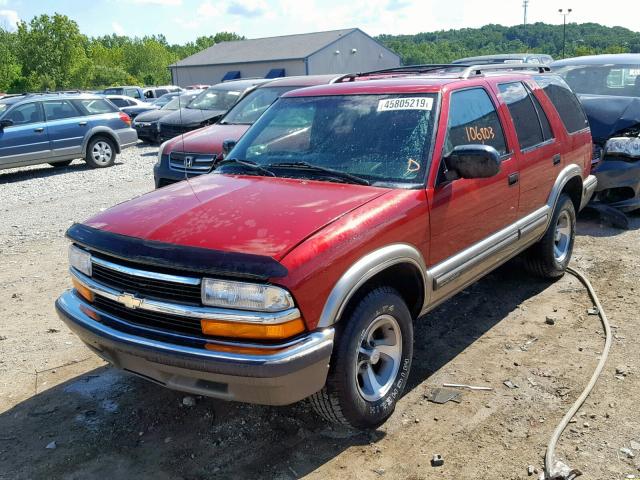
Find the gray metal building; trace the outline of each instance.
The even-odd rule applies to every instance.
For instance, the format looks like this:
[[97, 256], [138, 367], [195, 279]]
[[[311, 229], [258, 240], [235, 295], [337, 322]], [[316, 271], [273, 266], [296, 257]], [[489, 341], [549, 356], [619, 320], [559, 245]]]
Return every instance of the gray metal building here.
[[320, 74], [360, 72], [399, 66], [401, 61], [398, 55], [359, 29], [353, 28], [340, 30], [235, 41], [219, 43], [169, 66], [172, 76], [173, 84], [183, 86], [195, 84], [214, 84], [227, 79], [254, 77], [269, 77]]

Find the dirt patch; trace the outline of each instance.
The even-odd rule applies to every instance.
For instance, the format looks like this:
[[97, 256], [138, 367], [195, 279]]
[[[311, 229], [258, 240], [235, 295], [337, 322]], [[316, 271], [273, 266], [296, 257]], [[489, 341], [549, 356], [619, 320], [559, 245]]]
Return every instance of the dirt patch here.
[[[183, 395], [111, 369], [86, 349], [55, 315], [52, 301], [67, 286], [66, 243], [61, 234], [67, 223], [87, 217], [99, 209], [151, 189], [152, 149], [141, 149], [132, 173], [147, 169], [143, 179], [118, 183], [115, 188], [93, 176], [91, 187], [66, 180], [67, 188], [46, 190], [47, 185], [58, 185], [60, 175], [15, 174], [2, 187], [3, 221], [0, 234], [3, 267], [0, 271], [0, 479], [56, 478], [69, 479], [118, 478], [159, 479], [251, 478], [394, 479], [471, 478], [512, 479], [527, 477], [527, 465], [541, 467], [546, 443], [558, 421], [583, 388], [597, 363], [604, 341], [598, 317], [586, 314], [591, 304], [581, 284], [569, 275], [554, 283], [539, 282], [525, 275], [517, 262], [507, 265], [450, 300], [417, 324], [415, 353], [409, 388], [392, 418], [379, 431], [363, 433], [336, 428], [321, 421], [305, 402], [281, 408], [230, 403], [197, 397], [193, 406], [183, 404]], [[638, 474], [640, 423], [637, 402], [640, 378], [637, 281], [640, 264], [640, 218], [633, 217], [631, 231], [620, 232], [589, 218], [580, 220], [573, 266], [588, 273], [614, 326], [615, 337], [610, 360], [594, 392], [559, 444], [558, 454], [590, 479], [620, 478]], [[491, 392], [465, 392], [461, 403], [430, 404], [425, 397], [431, 389], [447, 382], [492, 386]], [[47, 201], [12, 205], [9, 197], [35, 176]], [[436, 452], [446, 460], [442, 467], [433, 468], [429, 462]], [[636, 458], [619, 451], [628, 447]], [[507, 379], [518, 388], [506, 387]]]

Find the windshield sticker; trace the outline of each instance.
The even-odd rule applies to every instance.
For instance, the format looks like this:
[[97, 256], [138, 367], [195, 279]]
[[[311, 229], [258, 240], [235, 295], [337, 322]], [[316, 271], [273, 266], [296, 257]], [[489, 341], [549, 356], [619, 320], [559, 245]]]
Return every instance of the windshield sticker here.
[[396, 98], [380, 100], [378, 103], [377, 112], [387, 111], [410, 110], [431, 110], [433, 105], [433, 98], [425, 97], [408, 97], [404, 98]]

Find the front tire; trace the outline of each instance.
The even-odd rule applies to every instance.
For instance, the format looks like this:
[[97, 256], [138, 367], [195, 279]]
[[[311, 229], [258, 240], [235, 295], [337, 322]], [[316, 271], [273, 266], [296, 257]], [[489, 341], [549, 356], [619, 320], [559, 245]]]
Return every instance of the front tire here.
[[100, 136], [92, 139], [88, 144], [85, 159], [86, 163], [93, 168], [103, 168], [112, 166], [115, 162], [116, 156], [116, 150], [114, 142], [108, 138]]
[[575, 237], [576, 215], [574, 204], [567, 194], [561, 194], [558, 201], [548, 228], [543, 237], [525, 253], [525, 263], [529, 271], [537, 276], [548, 279], [555, 279], [563, 276], [570, 261], [573, 249]]
[[369, 429], [378, 427], [390, 417], [405, 388], [410, 370], [413, 351], [413, 324], [411, 315], [404, 301], [397, 291], [389, 287], [378, 287], [370, 292], [356, 305], [351, 314], [341, 320], [336, 331], [336, 341], [326, 385], [309, 399], [315, 411], [327, 420], [355, 428]]

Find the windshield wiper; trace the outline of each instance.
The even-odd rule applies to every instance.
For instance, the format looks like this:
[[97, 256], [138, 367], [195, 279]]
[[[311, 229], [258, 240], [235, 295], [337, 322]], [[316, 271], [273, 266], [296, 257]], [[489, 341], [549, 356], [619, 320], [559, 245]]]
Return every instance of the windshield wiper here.
[[229, 159], [225, 159], [219, 162], [216, 167], [217, 168], [226, 164], [231, 164], [240, 165], [255, 171], [258, 171], [268, 176], [276, 177], [275, 173], [261, 166], [254, 162], [245, 160], [241, 160], [236, 158], [231, 158]]
[[269, 164], [268, 168], [288, 168], [303, 169], [317, 172], [324, 173], [330, 176], [362, 185], [370, 185], [369, 181], [365, 179], [349, 173], [315, 165], [301, 161], [295, 162], [285, 162]]

